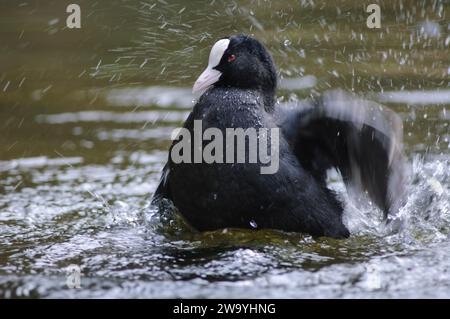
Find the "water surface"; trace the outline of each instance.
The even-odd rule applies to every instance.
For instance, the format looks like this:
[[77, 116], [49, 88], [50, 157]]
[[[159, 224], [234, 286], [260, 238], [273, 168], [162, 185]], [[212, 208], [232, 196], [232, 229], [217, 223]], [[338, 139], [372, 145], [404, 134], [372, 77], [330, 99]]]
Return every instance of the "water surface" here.
[[[67, 1], [2, 1], [0, 8], [0, 297], [170, 298], [177, 297], [240, 298], [373, 297], [450, 297], [449, 105], [450, 101], [450, 6], [447, 1], [387, 1], [382, 4], [382, 29], [366, 29], [365, 1], [261, 1], [241, 0], [224, 4], [218, 1], [78, 1], [82, 9], [82, 29], [70, 30], [65, 27]], [[354, 234], [346, 241], [269, 231], [227, 230], [200, 234], [190, 232], [181, 221], [158, 217], [148, 206], [166, 158], [172, 130], [180, 125], [192, 107], [191, 85], [206, 64], [210, 48], [217, 38], [234, 33], [250, 33], [264, 42], [273, 54], [281, 80], [278, 96], [280, 104], [332, 89], [341, 88], [381, 102], [398, 112], [404, 120], [405, 150], [412, 170], [407, 202], [399, 214], [403, 227], [394, 232], [382, 223], [377, 208], [352, 204], [338, 178], [329, 181], [346, 203], [345, 221]], [[66, 284], [66, 272], [71, 263], [81, 267], [81, 289], [69, 289]]]

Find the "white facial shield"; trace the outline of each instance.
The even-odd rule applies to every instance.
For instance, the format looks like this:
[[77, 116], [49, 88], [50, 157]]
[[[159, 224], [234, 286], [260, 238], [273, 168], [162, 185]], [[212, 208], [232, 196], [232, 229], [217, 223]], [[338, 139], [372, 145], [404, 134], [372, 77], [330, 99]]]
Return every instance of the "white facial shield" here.
[[215, 43], [211, 50], [209, 58], [208, 66], [198, 78], [194, 84], [193, 89], [193, 93], [200, 96], [209, 88], [218, 81], [222, 73], [214, 69], [220, 62], [224, 53], [229, 46], [230, 40], [228, 39], [221, 39]]

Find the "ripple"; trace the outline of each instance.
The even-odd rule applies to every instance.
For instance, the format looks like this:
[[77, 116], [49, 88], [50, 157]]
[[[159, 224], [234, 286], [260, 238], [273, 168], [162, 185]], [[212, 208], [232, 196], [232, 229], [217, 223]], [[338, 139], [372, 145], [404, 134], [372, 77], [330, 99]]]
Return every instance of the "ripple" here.
[[397, 103], [415, 105], [421, 105], [444, 104], [450, 104], [450, 90], [437, 90], [433, 91], [400, 91], [384, 92], [377, 95], [381, 102]]
[[132, 112], [124, 113], [120, 112], [98, 111], [81, 111], [83, 112], [64, 113], [48, 115], [36, 115], [36, 121], [40, 123], [57, 124], [85, 122], [104, 122], [127, 123], [149, 122], [153, 123], [157, 122], [180, 122], [185, 120], [189, 113], [176, 111], [150, 111]]

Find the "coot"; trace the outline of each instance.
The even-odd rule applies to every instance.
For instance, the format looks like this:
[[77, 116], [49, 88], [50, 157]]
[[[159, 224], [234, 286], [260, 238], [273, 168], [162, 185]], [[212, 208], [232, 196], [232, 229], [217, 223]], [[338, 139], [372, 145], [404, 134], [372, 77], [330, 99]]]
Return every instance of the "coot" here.
[[[162, 173], [162, 177], [152, 200], [153, 205], [159, 205], [165, 199], [170, 201], [196, 230], [203, 231], [224, 228], [275, 229], [338, 238], [349, 237], [349, 232], [342, 220], [343, 204], [326, 185], [327, 171], [334, 168], [340, 172], [347, 188], [368, 194], [371, 200], [387, 214], [396, 210], [403, 190], [404, 168], [402, 150], [402, 122], [396, 114], [379, 104], [361, 99], [341, 91], [334, 91], [288, 106], [276, 103], [277, 74], [273, 60], [266, 48], [255, 38], [245, 35], [235, 35], [218, 40], [212, 48], [207, 67], [194, 84], [193, 91], [201, 96], [183, 126], [184, 130], [194, 135], [195, 121], [201, 121], [203, 133], [210, 127], [225, 135], [228, 128], [256, 129], [257, 139], [268, 139], [268, 143], [274, 142], [272, 135], [260, 133], [265, 129], [279, 129], [276, 154], [280, 160], [275, 173], [261, 174], [262, 161], [251, 162], [247, 153], [245, 162], [209, 161], [174, 161], [170, 155]], [[172, 143], [171, 150], [182, 141], [180, 137]], [[245, 145], [248, 152], [253, 147], [249, 143]], [[209, 142], [202, 140], [202, 147]]]

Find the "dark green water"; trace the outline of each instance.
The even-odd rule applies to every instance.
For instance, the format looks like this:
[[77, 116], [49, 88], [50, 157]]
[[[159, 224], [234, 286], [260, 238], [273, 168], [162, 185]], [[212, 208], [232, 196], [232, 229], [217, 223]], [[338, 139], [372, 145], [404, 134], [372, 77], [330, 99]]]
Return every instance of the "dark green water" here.
[[[450, 237], [449, 111], [450, 99], [450, 3], [446, 1], [382, 1], [382, 29], [367, 29], [365, 8], [371, 1], [238, 1], [225, 4], [219, 1], [77, 1], [82, 11], [82, 28], [78, 30], [65, 28], [66, 6], [74, 1], [20, 1], [0, 2], [0, 297], [225, 297], [283, 297], [450, 297]], [[210, 48], [217, 38], [236, 33], [252, 34], [265, 43], [273, 55], [282, 81], [278, 95], [280, 103], [335, 88], [341, 88], [381, 102], [398, 112], [404, 120], [405, 148], [412, 172], [407, 203], [400, 213], [405, 227], [393, 234], [379, 221], [380, 213], [371, 207], [356, 207], [347, 198], [340, 182], [332, 179], [332, 185], [347, 202], [345, 221], [354, 234], [348, 240], [314, 239], [308, 236], [267, 231], [222, 231], [194, 235], [177, 222], [162, 223], [147, 207], [166, 157], [172, 129], [180, 125], [192, 106], [191, 86], [206, 64]], [[81, 289], [69, 289], [66, 284], [66, 270], [71, 263], [81, 267]]]

